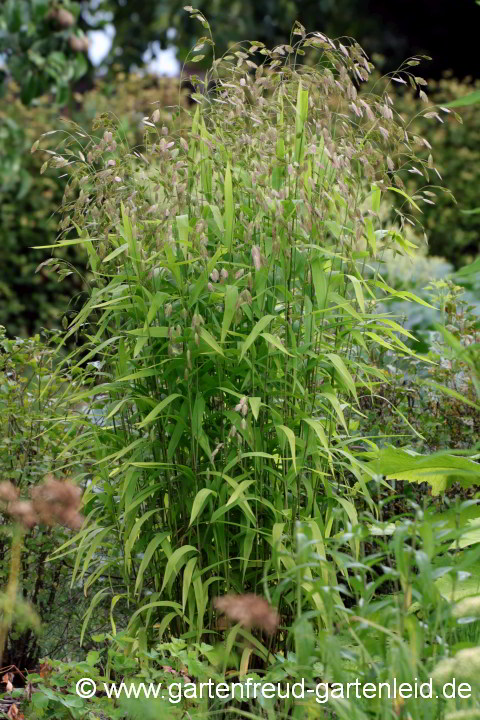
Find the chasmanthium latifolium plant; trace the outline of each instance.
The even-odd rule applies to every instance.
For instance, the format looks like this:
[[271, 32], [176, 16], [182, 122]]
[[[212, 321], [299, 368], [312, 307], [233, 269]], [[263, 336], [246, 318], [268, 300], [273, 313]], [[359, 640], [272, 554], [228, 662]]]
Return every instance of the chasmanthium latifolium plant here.
[[[349, 492], [355, 484], [373, 513], [376, 509], [366, 482], [376, 476], [361, 452], [368, 448], [374, 454], [382, 439], [358, 436], [359, 400], [387, 378], [376, 360], [379, 347], [393, 357], [407, 356], [409, 332], [376, 305], [398, 296], [415, 301], [413, 294], [393, 291], [371, 265], [388, 249], [403, 254], [412, 250], [401, 225], [418, 211], [417, 201], [404, 194], [401, 176], [413, 167], [431, 174], [427, 161], [416, 158], [412, 149], [422, 143], [397, 120], [388, 91], [376, 96], [359, 92], [373, 67], [358, 44], [334, 42], [297, 24], [293, 31], [299, 43], [268, 50], [260, 43], [245, 43], [214, 64], [205, 81], [216, 80], [214, 93], [198, 93], [188, 129], [177, 133], [157, 124], [158, 112], [145, 119], [145, 145], [142, 149], [127, 148], [113, 119], [106, 122], [104, 134], [83, 151], [77, 149], [76, 129], [66, 135], [46, 163], [69, 173], [59, 245], [77, 243], [86, 247], [93, 278], [87, 302], [71, 321], [66, 336], [81, 335], [84, 344], [66, 359], [76, 400], [86, 411], [71, 417], [78, 424], [76, 473], [91, 477], [85, 499], [88, 522], [80, 534], [74, 576], [93, 597], [81, 637], [98, 603], [111, 602], [113, 628], [116, 607], [132, 609], [128, 635], [144, 638], [146, 631], [184, 633], [199, 640], [214, 628], [212, 597], [230, 592], [266, 594], [282, 581], [279, 610], [286, 625], [305, 608], [314, 608], [319, 628], [334, 622], [322, 600], [312, 591], [307, 577], [331, 586], [333, 614], [344, 612], [333, 557], [309, 569], [304, 580], [290, 553], [296, 553], [295, 522], [302, 521], [308, 542], [314, 542], [321, 557], [322, 540], [356, 524], [358, 515]], [[380, 222], [380, 204], [397, 194], [405, 203], [396, 226]], [[360, 543], [351, 536], [351, 553], [358, 560]], [[313, 66], [297, 63], [303, 54], [316, 58]], [[391, 157], [402, 157], [402, 171], [397, 171]], [[204, 37], [198, 46], [213, 47], [213, 40]], [[192, 12], [208, 29], [208, 23], [197, 11]]]

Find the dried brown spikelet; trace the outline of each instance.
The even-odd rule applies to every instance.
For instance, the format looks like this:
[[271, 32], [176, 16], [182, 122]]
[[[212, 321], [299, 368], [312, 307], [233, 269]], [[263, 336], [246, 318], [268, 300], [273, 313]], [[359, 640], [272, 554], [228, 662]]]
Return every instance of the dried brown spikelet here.
[[30, 492], [35, 512], [39, 515], [40, 521], [48, 525], [53, 525], [57, 524], [65, 525], [73, 529], [79, 529], [83, 523], [83, 517], [79, 512], [81, 501], [82, 491], [77, 486], [65, 481], [57, 481], [49, 474], [45, 483], [32, 489]]
[[226, 615], [229, 619], [240, 623], [247, 629], [254, 627], [264, 630], [269, 634], [273, 634], [279, 625], [280, 619], [278, 612], [263, 598], [253, 594], [237, 595], [230, 594], [225, 596], [215, 598], [214, 603], [215, 608]]

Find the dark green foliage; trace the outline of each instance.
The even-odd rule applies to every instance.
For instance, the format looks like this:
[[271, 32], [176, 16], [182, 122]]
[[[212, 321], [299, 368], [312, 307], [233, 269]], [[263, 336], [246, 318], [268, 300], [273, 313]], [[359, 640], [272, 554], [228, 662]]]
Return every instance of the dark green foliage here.
[[[71, 438], [71, 427], [64, 415], [58, 413], [58, 404], [69, 390], [69, 377], [54, 376], [55, 345], [49, 345], [38, 336], [25, 340], [10, 340], [5, 337], [4, 328], [0, 327], [0, 473], [1, 480], [10, 480], [25, 498], [30, 488], [39, 484], [47, 474], [56, 471], [65, 474], [73, 456], [65, 456], [61, 462], [57, 458]], [[70, 573], [69, 563], [60, 560], [47, 562], [48, 557], [69, 535], [68, 531], [58, 528], [37, 527], [26, 534], [22, 563], [22, 572], [19, 581], [24, 600], [30, 602], [44, 624], [45, 635], [39, 639], [32, 630], [19, 628], [17, 622], [9, 634], [7, 650], [3, 659], [4, 664], [13, 663], [22, 668], [32, 668], [38, 658], [41, 646], [50, 652], [61, 653], [71, 646], [74, 617], [79, 621], [82, 605], [82, 592], [80, 588], [70, 588], [68, 580]], [[0, 587], [4, 587], [8, 579], [11, 531], [2, 516], [0, 547]]]
[[57, 236], [59, 219], [57, 213], [62, 200], [64, 189], [64, 179], [40, 175], [42, 161], [38, 155], [32, 155], [30, 151], [34, 139], [46, 129], [46, 120], [55, 117], [54, 112], [40, 107], [34, 112], [26, 111], [10, 92], [8, 98], [9, 104], [0, 113], [0, 144], [2, 159], [0, 171], [0, 324], [4, 325], [9, 336], [25, 336], [39, 331], [41, 327], [50, 328], [61, 328], [61, 314], [67, 310], [69, 302], [82, 290], [82, 280], [78, 273], [82, 265], [81, 255], [64, 251], [63, 257], [75, 261], [76, 269], [69, 278], [67, 283], [61, 284], [46, 268], [37, 273], [36, 268], [45, 258], [45, 251], [32, 250], [32, 246], [52, 244]]
[[[422, 204], [423, 216], [421, 220], [427, 234], [429, 254], [445, 257], [457, 268], [475, 258], [480, 253], [480, 213], [472, 212], [479, 206], [480, 168], [480, 119], [478, 104], [454, 109], [461, 117], [461, 123], [451, 114], [439, 111], [442, 122], [434, 117], [424, 119], [419, 117], [412, 122], [411, 129], [423, 136], [428, 135], [433, 151], [436, 166], [449, 193], [442, 192], [432, 186], [434, 205], [427, 203]], [[443, 107], [451, 101], [469, 94], [472, 89], [471, 85], [457, 81], [449, 75], [438, 81], [431, 81], [426, 89], [431, 102]], [[398, 100], [398, 109], [408, 118], [421, 111], [423, 115], [439, 108], [427, 108], [418, 100], [414, 100], [409, 92]], [[411, 185], [419, 186], [418, 178], [412, 178]], [[426, 157], [430, 151], [427, 147], [424, 151]]]
[[[71, 0], [6, 0], [0, 6], [0, 54], [4, 54], [8, 71], [21, 88], [22, 103], [29, 104], [36, 98], [54, 90], [57, 105], [64, 105], [69, 99], [71, 85], [85, 74], [89, 66], [84, 54], [88, 47], [88, 40], [75, 26], [80, 12], [80, 4]], [[2, 72], [0, 79], [0, 91], [5, 89], [6, 72]]]

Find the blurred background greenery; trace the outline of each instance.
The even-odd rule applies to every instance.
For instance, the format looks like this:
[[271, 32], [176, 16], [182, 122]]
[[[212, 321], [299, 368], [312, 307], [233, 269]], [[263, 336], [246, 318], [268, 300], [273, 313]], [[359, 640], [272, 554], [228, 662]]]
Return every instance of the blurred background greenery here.
[[[32, 246], [51, 246], [58, 234], [58, 211], [67, 181], [53, 172], [39, 173], [46, 156], [29, 152], [36, 138], [58, 126], [59, 114], [68, 121], [65, 132], [76, 132], [80, 147], [84, 139], [72, 123], [89, 129], [96, 114], [110, 112], [121, 120], [127, 142], [140, 148], [143, 141], [142, 118], [150, 113], [155, 102], [167, 126], [171, 117], [168, 108], [180, 102], [188, 104], [184, 89], [180, 95], [180, 76], [202, 75], [213, 59], [208, 44], [204, 59], [195, 65], [188, 62], [188, 54], [199, 40], [204, 28], [175, 0], [155, 0], [144, 4], [127, 0], [8, 0], [0, 5], [0, 87], [3, 95], [0, 109], [0, 321], [10, 337], [31, 335], [41, 328], [60, 328], [63, 318], [81, 302], [86, 285], [85, 260], [80, 249], [63, 249], [60, 255], [72, 264], [70, 275], [64, 273], [61, 284], [49, 265], [36, 269], [48, 256], [47, 250], [32, 250]], [[203, 0], [194, 6], [207, 16], [215, 36], [217, 57], [242, 38], [256, 39], [270, 47], [277, 43], [289, 43], [292, 26], [297, 19], [310, 31], [319, 30], [333, 37], [355, 36], [384, 74], [394, 71], [407, 57], [423, 55], [418, 73], [429, 81], [422, 87], [431, 103], [446, 104], [480, 88], [476, 65], [470, 61], [480, 11], [474, 0], [404, 1], [401, 6], [376, 0], [263, 0], [255, 3]], [[417, 88], [392, 83], [396, 109], [413, 124], [412, 130], [430, 138], [437, 167], [449, 192], [436, 191], [431, 204], [422, 204], [425, 235], [414, 239], [420, 247], [418, 257], [399, 266], [398, 258], [391, 258], [383, 270], [395, 274], [404, 287], [414, 286], [418, 292], [425, 280], [439, 279], [474, 260], [479, 252], [480, 212], [475, 212], [479, 204], [480, 168], [480, 118], [477, 105], [459, 108], [462, 124], [451, 115], [442, 115], [443, 123], [417, 116], [425, 107]], [[432, 329], [433, 313], [416, 308], [408, 326], [425, 333]], [[466, 299], [478, 310], [479, 290], [470, 279]], [[411, 194], [419, 187], [419, 178], [412, 175]], [[50, 149], [54, 148], [58, 134], [47, 137]]]

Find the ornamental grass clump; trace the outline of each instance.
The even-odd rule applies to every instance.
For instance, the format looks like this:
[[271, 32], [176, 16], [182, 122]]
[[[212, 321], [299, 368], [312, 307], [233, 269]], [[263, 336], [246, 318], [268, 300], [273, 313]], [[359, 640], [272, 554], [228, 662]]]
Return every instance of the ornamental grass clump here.
[[[363, 96], [359, 91], [373, 67], [358, 43], [337, 43], [296, 23], [293, 33], [299, 43], [269, 50], [260, 43], [249, 43], [214, 63], [204, 82], [216, 81], [216, 90], [192, 95], [198, 105], [178, 132], [163, 129], [154, 111], [145, 121], [146, 134], [143, 152], [127, 147], [112, 124], [81, 153], [69, 134], [47, 162], [69, 173], [59, 244], [84, 245], [94, 278], [89, 298], [69, 325], [65, 339], [81, 333], [84, 345], [64, 361], [77, 379], [83, 371], [91, 384], [74, 399], [89, 406], [87, 412], [70, 420], [78, 426], [75, 446], [92, 471], [85, 501], [89, 511], [72, 582], [88, 575], [88, 587], [114, 575], [95, 595], [86, 624], [97, 602], [112, 593], [112, 607], [135, 603], [128, 635], [156, 627], [159, 634], [187, 632], [199, 641], [213, 622], [210, 597], [227, 594], [263, 594], [264, 583], [286, 582], [279, 609], [286, 626], [303, 605], [314, 609], [318, 626], [332, 625], [328, 613], [344, 612], [335, 559], [324, 557], [322, 537], [355, 525], [357, 514], [349, 493], [355, 482], [372, 512], [375, 508], [365, 480], [375, 476], [361, 452], [378, 450], [378, 439], [359, 435], [360, 399], [386, 380], [385, 370], [373, 361], [375, 347], [397, 356], [413, 354], [404, 341], [411, 335], [378, 305], [398, 296], [415, 301], [414, 294], [397, 292], [386, 283], [378, 270], [366, 272], [387, 248], [404, 255], [412, 248], [402, 233], [402, 218], [418, 211], [416, 201], [405, 194], [400, 175], [413, 164], [412, 138], [394, 114], [389, 94]], [[304, 522], [321, 558], [302, 581], [288, 555], [295, 550], [295, 521]], [[381, 200], [400, 194], [406, 205], [397, 225], [380, 221]], [[331, 589], [329, 604], [310, 591], [312, 578]], [[316, 65], [298, 64], [298, 56], [315, 52]], [[404, 168], [398, 173], [391, 159], [401, 153]], [[358, 560], [359, 542], [351, 536], [351, 551]], [[207, 27], [205, 17], [191, 11]]]

